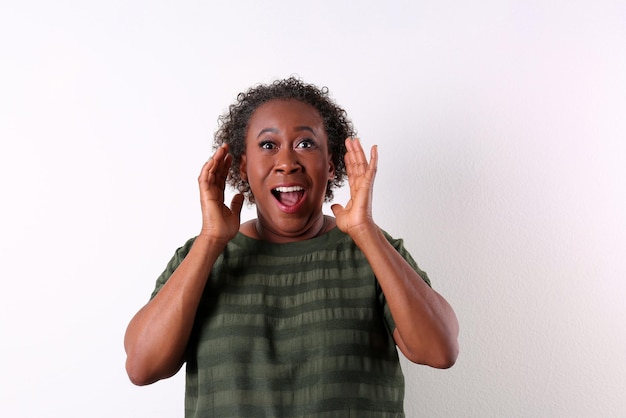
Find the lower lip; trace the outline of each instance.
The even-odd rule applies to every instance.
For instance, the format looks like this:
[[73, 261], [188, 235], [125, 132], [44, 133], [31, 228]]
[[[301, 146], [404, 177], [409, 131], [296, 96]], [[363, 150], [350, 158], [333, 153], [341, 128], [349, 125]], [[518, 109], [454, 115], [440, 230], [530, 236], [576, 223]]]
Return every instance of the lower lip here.
[[297, 212], [301, 209], [305, 202], [306, 192], [305, 192], [300, 199], [295, 205], [289, 206], [283, 204], [279, 201], [276, 198], [275, 200], [277, 203], [279, 209], [283, 212], [288, 214], [292, 214]]

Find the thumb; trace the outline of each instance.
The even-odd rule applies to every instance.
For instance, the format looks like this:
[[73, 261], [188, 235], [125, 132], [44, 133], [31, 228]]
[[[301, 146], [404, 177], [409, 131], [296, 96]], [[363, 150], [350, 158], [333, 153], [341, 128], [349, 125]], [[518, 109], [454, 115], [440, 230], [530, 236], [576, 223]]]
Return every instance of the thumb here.
[[345, 209], [344, 208], [342, 205], [336, 203], [336, 204], [331, 205], [331, 209], [336, 218], [340, 216]]
[[232, 199], [231, 203], [230, 208], [233, 214], [234, 214], [239, 218], [241, 213], [244, 201], [244, 195], [240, 193], [235, 195]]

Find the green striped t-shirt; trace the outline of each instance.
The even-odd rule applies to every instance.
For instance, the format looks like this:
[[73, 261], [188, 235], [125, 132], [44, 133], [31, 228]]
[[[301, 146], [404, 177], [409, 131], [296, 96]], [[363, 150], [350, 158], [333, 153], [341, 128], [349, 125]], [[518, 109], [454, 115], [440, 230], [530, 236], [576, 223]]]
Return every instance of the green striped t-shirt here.
[[[214, 265], [202, 297], [187, 350], [185, 410], [188, 417], [403, 417], [404, 380], [392, 335], [395, 325], [381, 290], [365, 257], [348, 235], [336, 228], [322, 236], [297, 243], [273, 244], [256, 240], [239, 233], [227, 246]], [[185, 257], [193, 243], [193, 238], [177, 251], [158, 280], [152, 296], [156, 294]], [[401, 241], [386, 237], [429, 285], [428, 276], [418, 268]]]

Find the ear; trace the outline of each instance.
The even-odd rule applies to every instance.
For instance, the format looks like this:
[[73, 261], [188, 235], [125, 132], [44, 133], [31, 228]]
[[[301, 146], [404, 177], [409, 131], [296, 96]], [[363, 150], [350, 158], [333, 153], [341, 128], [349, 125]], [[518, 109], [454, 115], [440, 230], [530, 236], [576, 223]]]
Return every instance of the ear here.
[[329, 165], [328, 180], [331, 181], [335, 178], [335, 165], [333, 161], [332, 154], [329, 153]]
[[239, 166], [240, 175], [242, 180], [247, 181], [248, 181], [247, 172], [247, 161], [246, 154], [242, 154], [241, 156], [241, 160]]

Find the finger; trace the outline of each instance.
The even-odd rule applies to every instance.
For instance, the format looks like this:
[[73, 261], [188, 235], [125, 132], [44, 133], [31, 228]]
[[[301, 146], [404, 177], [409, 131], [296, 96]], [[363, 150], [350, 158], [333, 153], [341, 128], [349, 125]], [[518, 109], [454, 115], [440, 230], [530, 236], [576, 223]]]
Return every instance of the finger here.
[[224, 189], [229, 173], [233, 158], [231, 154], [226, 154], [223, 159], [217, 167], [216, 174], [215, 172], [216, 178], [216, 182], [220, 188]]
[[354, 180], [356, 176], [354, 172], [354, 168], [353, 164], [352, 153], [349, 151], [347, 151], [344, 157], [344, 164], [346, 169], [346, 173], [348, 178], [348, 183], [351, 188], [353, 186]]
[[355, 169], [355, 161], [354, 154], [355, 156], [354, 146], [354, 142], [358, 139], [354, 138], [347, 138], [345, 142], [346, 148], [346, 153], [344, 156], [344, 162], [349, 182], [351, 181], [356, 174]]
[[222, 189], [225, 188], [225, 184], [232, 161], [232, 156], [228, 152], [228, 144], [222, 144], [216, 151], [209, 161], [213, 163], [209, 166], [208, 181], [211, 184], [215, 184]]
[[216, 164], [219, 164], [224, 158], [228, 152], [227, 151], [227, 146], [226, 144], [222, 144], [216, 149], [214, 153], [211, 157], [210, 160], [214, 160]]
[[211, 158], [203, 164], [201, 171], [198, 178], [198, 182], [202, 185], [208, 186], [209, 179], [211, 171], [215, 163], [213, 159]]
[[345, 209], [342, 205], [338, 204], [333, 204], [332, 206], [331, 204], [331, 209], [336, 218], [340, 217], [343, 212]]
[[361, 144], [360, 139], [356, 138], [351, 141], [349, 145], [347, 145], [348, 151], [348, 158], [350, 169], [354, 177], [363, 175], [366, 171], [368, 164], [366, 157]]
[[244, 201], [244, 195], [240, 193], [238, 194], [237, 194], [232, 198], [230, 208], [232, 213], [236, 215], [239, 219], [241, 213]]
[[378, 161], [378, 147], [379, 146], [375, 145], [371, 147], [370, 156], [370, 161], [367, 168], [368, 178], [373, 181], [375, 177], [377, 171]]

